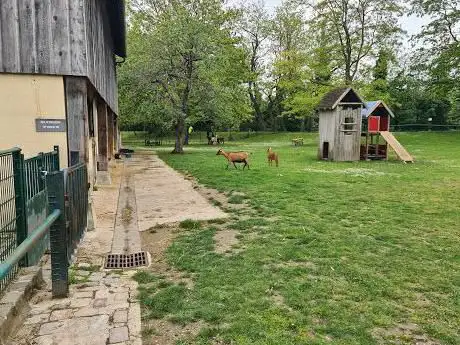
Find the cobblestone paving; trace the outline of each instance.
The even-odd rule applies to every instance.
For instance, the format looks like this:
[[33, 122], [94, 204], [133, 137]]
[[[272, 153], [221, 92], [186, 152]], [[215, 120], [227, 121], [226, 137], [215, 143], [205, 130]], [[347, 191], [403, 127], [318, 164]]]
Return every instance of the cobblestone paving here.
[[120, 186], [126, 172], [123, 168], [123, 163], [112, 166], [112, 184], [108, 186], [100, 186], [93, 196], [96, 213], [96, 229], [86, 233], [84, 238], [79, 247], [76, 259], [76, 264], [70, 268], [71, 283], [69, 297], [64, 299], [51, 299], [51, 283], [49, 262], [44, 268], [43, 274], [46, 284], [33, 298], [30, 303], [30, 309], [23, 325], [18, 332], [9, 341], [8, 345], [105, 345], [109, 344], [130, 345], [142, 345], [141, 332], [141, 316], [140, 305], [136, 299], [137, 283], [129, 277], [136, 271], [106, 271], [102, 269], [103, 259], [111, 251], [116, 221], [122, 210], [116, 210], [120, 192]]
[[86, 280], [84, 283], [71, 285], [69, 298], [63, 299], [52, 299], [49, 289], [39, 292], [33, 299], [29, 313], [24, 325], [16, 336], [10, 340], [10, 344], [58, 345], [104, 345], [109, 344], [142, 345], [141, 334], [140, 305], [136, 299], [137, 283], [133, 281], [126, 275], [107, 272], [90, 272], [82, 270], [86, 274], [79, 276], [75, 275], [76, 279]]

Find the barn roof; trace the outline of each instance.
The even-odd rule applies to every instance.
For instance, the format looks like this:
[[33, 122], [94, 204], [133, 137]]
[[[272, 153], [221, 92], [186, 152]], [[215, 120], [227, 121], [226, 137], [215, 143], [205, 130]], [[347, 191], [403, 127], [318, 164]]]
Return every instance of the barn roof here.
[[318, 107], [320, 109], [335, 109], [339, 103], [343, 101], [346, 103], [361, 103], [365, 107], [365, 103], [362, 98], [353, 88], [347, 87], [341, 87], [333, 90], [326, 94], [321, 101]]
[[367, 118], [368, 116], [372, 115], [375, 110], [380, 107], [384, 107], [390, 116], [394, 118], [394, 114], [391, 110], [382, 100], [377, 100], [379, 101], [372, 101], [366, 102], [365, 108], [362, 109], [362, 116], [363, 118]]
[[121, 57], [126, 57], [126, 32], [125, 11], [125, 7], [124, 0], [104, 0], [107, 1], [107, 8], [111, 30], [114, 47], [114, 54], [115, 54]]

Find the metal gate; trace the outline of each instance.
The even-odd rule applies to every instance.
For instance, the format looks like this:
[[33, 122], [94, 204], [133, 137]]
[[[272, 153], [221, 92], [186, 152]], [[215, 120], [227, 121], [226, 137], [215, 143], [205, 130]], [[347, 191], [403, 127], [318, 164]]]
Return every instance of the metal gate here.
[[[17, 234], [20, 227], [20, 223], [24, 222], [23, 213], [19, 208], [23, 205], [23, 200], [20, 199], [23, 193], [19, 193], [19, 198], [17, 189], [20, 185], [19, 181], [21, 177], [20, 165], [21, 153], [19, 148], [6, 151], [0, 151], [0, 261], [4, 261], [9, 256], [13, 253], [24, 234]], [[0, 291], [2, 291], [6, 285], [15, 275], [17, 271], [16, 265], [4, 279], [0, 280]]]
[[65, 185], [66, 211], [68, 231], [67, 244], [68, 250], [67, 250], [69, 262], [71, 257], [77, 247], [79, 242], [82, 237], [87, 225], [88, 199], [88, 180], [86, 164], [80, 163], [67, 169], [65, 177]]
[[[53, 151], [46, 153], [41, 153], [35, 157], [25, 160], [19, 148], [4, 151], [0, 151], [0, 261], [6, 260], [14, 251], [48, 216], [48, 204], [46, 186], [44, 178], [45, 172], [59, 171], [59, 149], [56, 145]], [[43, 238], [22, 260], [20, 265], [25, 266], [36, 264], [48, 247], [49, 238]], [[18, 271], [16, 265], [4, 279], [0, 279], [0, 293]]]
[[[41, 224], [45, 221], [49, 213], [48, 208], [48, 195], [46, 186], [45, 175], [52, 172], [59, 171], [59, 149], [56, 145], [53, 151], [46, 153], [41, 153], [34, 157], [24, 160], [25, 189], [26, 199], [27, 235], [29, 235]], [[45, 251], [49, 249], [49, 236], [47, 235], [29, 252], [26, 258], [28, 266], [37, 264]]]

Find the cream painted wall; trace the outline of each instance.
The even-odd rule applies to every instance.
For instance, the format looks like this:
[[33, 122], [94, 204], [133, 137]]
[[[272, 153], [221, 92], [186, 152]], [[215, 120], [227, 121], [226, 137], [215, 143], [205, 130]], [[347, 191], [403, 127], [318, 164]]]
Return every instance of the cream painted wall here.
[[60, 158], [61, 168], [68, 165], [67, 137], [66, 132], [54, 132], [50, 133], [36, 132], [35, 123], [36, 118], [66, 119], [64, 83], [62, 76], [26, 75], [16, 74], [0, 74], [0, 150], [15, 147], [21, 147], [26, 158], [34, 156], [38, 153], [51, 151], [54, 145], [60, 145]]

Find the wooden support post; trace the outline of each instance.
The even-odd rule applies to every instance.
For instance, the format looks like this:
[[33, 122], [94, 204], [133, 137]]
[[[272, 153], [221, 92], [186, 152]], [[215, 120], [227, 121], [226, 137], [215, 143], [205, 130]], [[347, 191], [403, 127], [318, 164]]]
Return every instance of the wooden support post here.
[[365, 148], [366, 152], [365, 153], [365, 160], [368, 160], [369, 150], [369, 135], [370, 134], [366, 133], [366, 141]]
[[114, 114], [114, 150], [117, 154], [118, 153], [120, 148], [119, 147], [118, 142], [119, 144], [118, 135], [119, 135], [118, 128], [118, 119]]
[[69, 165], [71, 166], [81, 162], [86, 162], [88, 157], [86, 138], [86, 134], [88, 126], [87, 122], [88, 118], [87, 93], [87, 82], [85, 78], [79, 77], [64, 77], [65, 89], [67, 120], [68, 149], [69, 153]]
[[108, 110], [108, 117], [107, 115], [108, 123], [108, 159], [109, 161], [113, 158], [114, 154], [114, 114], [109, 108]]
[[100, 100], [97, 107], [98, 129], [98, 161], [97, 165], [98, 167], [98, 171], [108, 171], [108, 125], [107, 106], [104, 101]]
[[380, 135], [378, 132], [377, 136], [376, 145], [376, 155], [377, 159], [381, 159], [378, 157], [380, 156], [379, 153], [379, 145], [380, 139]]

